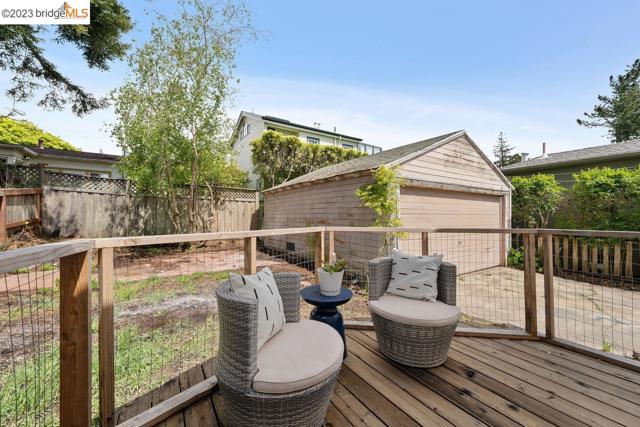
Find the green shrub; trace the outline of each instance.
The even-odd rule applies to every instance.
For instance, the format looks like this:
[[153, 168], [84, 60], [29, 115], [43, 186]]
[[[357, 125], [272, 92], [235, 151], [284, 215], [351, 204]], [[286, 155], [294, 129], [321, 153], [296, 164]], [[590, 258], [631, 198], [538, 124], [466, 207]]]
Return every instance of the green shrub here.
[[514, 226], [519, 227], [525, 227], [542, 228], [547, 226], [552, 215], [557, 211], [566, 191], [564, 187], [557, 183], [553, 175], [536, 174], [528, 177], [516, 177], [512, 178], [511, 182], [514, 187], [512, 195], [512, 221]]
[[640, 168], [630, 169], [593, 168], [579, 172], [573, 175], [575, 182], [570, 192], [568, 200], [568, 207], [560, 223], [573, 228], [600, 230], [637, 230], [640, 226]]

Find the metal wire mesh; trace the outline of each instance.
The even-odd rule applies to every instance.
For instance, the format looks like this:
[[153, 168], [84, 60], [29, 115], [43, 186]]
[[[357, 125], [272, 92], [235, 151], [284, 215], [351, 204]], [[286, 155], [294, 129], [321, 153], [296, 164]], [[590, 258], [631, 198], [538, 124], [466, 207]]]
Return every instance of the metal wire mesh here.
[[555, 314], [555, 336], [596, 349], [623, 355], [636, 359], [640, 358], [640, 297], [637, 279], [640, 269], [638, 265], [640, 256], [638, 239], [592, 237], [554, 236], [553, 245]]
[[522, 235], [512, 235], [504, 232], [460, 233], [427, 232], [423, 233], [383, 233], [364, 230], [360, 231], [335, 232], [335, 248], [337, 256], [346, 259], [348, 263], [347, 271], [359, 278], [354, 287], [356, 296], [344, 307], [343, 314], [347, 319], [371, 319], [366, 303], [367, 289], [368, 260], [380, 256], [388, 256], [392, 247], [413, 255], [436, 254], [443, 255], [443, 260], [455, 264], [458, 269], [457, 302], [462, 311], [462, 326], [483, 328], [516, 329], [524, 328], [524, 280], [522, 250]]
[[[122, 248], [116, 251], [115, 263], [114, 303], [116, 407], [120, 407], [145, 394], [190, 368], [215, 356], [218, 338], [215, 290], [218, 285], [228, 278], [229, 272], [243, 273], [245, 263], [244, 240], [218, 240], [184, 246], [174, 245]], [[257, 271], [267, 266], [274, 271], [292, 271], [301, 273], [303, 287], [314, 283], [314, 233], [258, 239], [256, 257]], [[308, 317], [311, 308], [302, 302], [302, 316]]]
[[58, 266], [54, 259], [53, 261], [21, 268], [11, 273], [3, 273], [0, 278], [0, 426], [58, 426], [59, 378], [59, 295]]

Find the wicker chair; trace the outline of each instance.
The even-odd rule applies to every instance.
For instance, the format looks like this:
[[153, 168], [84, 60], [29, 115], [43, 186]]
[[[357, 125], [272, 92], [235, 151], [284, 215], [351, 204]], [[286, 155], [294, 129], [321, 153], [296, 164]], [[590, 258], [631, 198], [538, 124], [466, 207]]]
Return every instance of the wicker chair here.
[[[388, 295], [384, 295], [390, 281], [392, 262], [390, 257], [373, 259], [369, 263], [369, 306], [379, 346], [382, 353], [392, 360], [405, 365], [424, 368], [439, 366], [446, 361], [449, 346], [459, 319], [459, 310], [456, 306], [456, 265], [442, 262], [438, 275], [438, 300], [448, 305]], [[386, 313], [378, 308], [382, 299], [395, 298], [396, 313]], [[430, 313], [431, 318], [429, 322], [422, 322], [409, 318], [413, 313], [426, 314]], [[442, 319], [438, 319], [438, 314], [432, 314], [437, 311], [446, 313]], [[405, 309], [400, 310], [396, 308], [403, 305]]]
[[[254, 390], [254, 379], [258, 370], [257, 330], [258, 308], [257, 300], [240, 297], [235, 294], [229, 282], [224, 282], [216, 291], [219, 314], [220, 334], [216, 371], [220, 393], [220, 403], [216, 408], [223, 424], [227, 427], [242, 426], [302, 426], [317, 427], [322, 425], [339, 371], [339, 367], [325, 379], [310, 387], [290, 393], [276, 394], [262, 393]], [[286, 323], [299, 322], [299, 303], [300, 275], [296, 273], [274, 273], [275, 279], [282, 299]], [[327, 325], [308, 320], [302, 322], [312, 322], [330, 329]], [[335, 338], [340, 340], [340, 349], [344, 348], [337, 332]], [[283, 334], [281, 330], [272, 340]]]

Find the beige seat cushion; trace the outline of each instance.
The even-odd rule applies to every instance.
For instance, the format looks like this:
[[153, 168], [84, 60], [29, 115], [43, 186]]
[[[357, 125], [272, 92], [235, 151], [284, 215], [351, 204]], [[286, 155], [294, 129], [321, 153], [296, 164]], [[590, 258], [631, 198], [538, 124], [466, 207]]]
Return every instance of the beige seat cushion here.
[[379, 300], [369, 301], [369, 309], [374, 313], [386, 319], [409, 325], [422, 326], [443, 326], [450, 325], [458, 321], [460, 314], [460, 309], [456, 306], [450, 306], [440, 301], [432, 302], [401, 297], [394, 295], [385, 294]]
[[324, 380], [341, 367], [344, 345], [341, 337], [335, 329], [321, 322], [310, 320], [302, 320], [298, 322], [286, 323], [281, 331], [264, 344], [257, 353], [257, 365], [258, 371], [253, 381], [253, 389], [257, 392], [273, 394], [289, 393], [307, 388], [317, 384]]

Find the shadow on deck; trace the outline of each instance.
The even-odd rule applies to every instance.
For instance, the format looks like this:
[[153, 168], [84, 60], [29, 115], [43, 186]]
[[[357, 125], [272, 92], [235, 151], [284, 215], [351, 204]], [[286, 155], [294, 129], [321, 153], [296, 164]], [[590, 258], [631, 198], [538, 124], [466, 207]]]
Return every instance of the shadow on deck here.
[[[345, 361], [326, 417], [325, 426], [516, 426], [586, 425], [593, 426], [640, 426], [640, 373], [537, 341], [454, 337], [447, 363], [430, 370], [405, 367], [391, 362], [380, 354], [373, 331], [348, 330], [347, 341], [349, 355]], [[128, 404], [119, 412], [117, 422], [120, 423], [213, 375], [213, 359], [196, 366], [160, 387]], [[161, 425], [167, 427], [219, 426], [215, 411], [218, 395], [215, 389], [212, 394], [168, 418]]]

